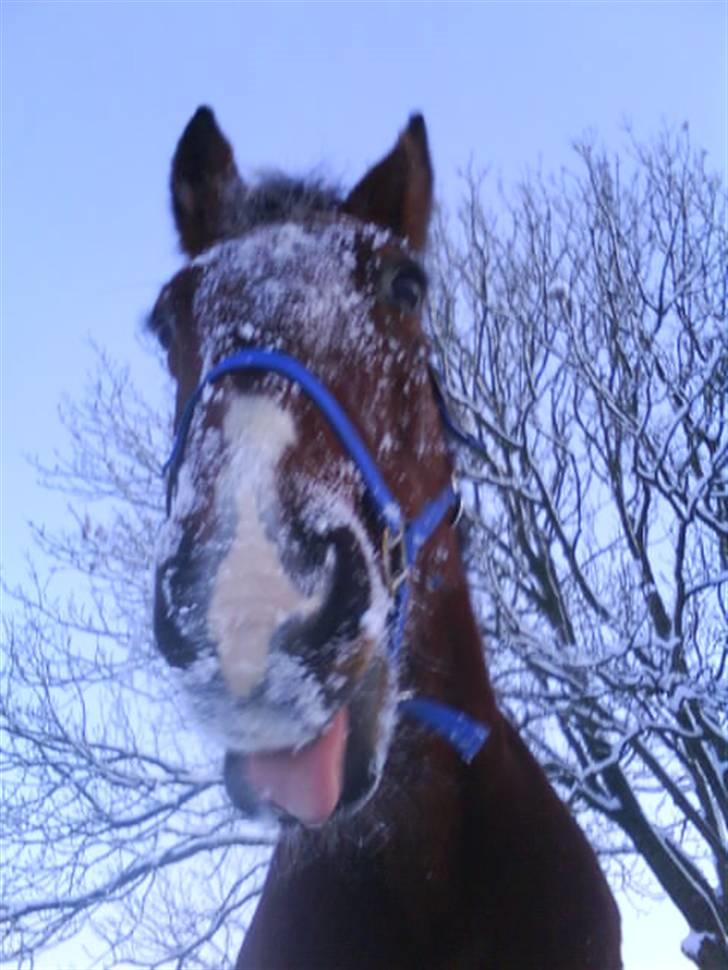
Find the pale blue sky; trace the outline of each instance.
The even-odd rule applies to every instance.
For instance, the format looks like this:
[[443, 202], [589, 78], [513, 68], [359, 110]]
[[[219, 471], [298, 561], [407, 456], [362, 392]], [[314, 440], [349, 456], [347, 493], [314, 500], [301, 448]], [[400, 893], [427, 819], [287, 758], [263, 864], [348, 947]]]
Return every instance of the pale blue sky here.
[[[48, 456], [61, 442], [55, 408], [62, 392], [76, 393], [87, 377], [89, 336], [130, 362], [154, 394], [161, 396], [164, 377], [138, 343], [139, 322], [179, 260], [168, 211], [167, 182], [170, 155], [186, 121], [200, 103], [210, 103], [233, 142], [243, 171], [271, 165], [302, 172], [323, 163], [325, 171], [349, 185], [388, 149], [412, 110], [421, 109], [427, 118], [439, 192], [447, 203], [457, 198], [457, 172], [472, 159], [508, 183], [539, 163], [547, 170], [568, 162], [570, 141], [589, 130], [617, 149], [625, 120], [645, 139], [662, 125], [689, 122], [695, 144], [705, 148], [715, 169], [728, 169], [728, 5], [722, 0], [678, 2], [326, 3], [294, 2], [38, 2], [2, 0], [1, 150], [2, 190], [0, 304], [2, 333], [2, 558], [4, 571], [16, 579], [28, 540], [25, 519], [59, 521], [64, 507], [38, 490], [22, 455], [29, 450]], [[679, 917], [664, 914], [628, 924], [627, 970], [674, 970], [687, 965], [676, 956], [676, 942], [684, 931]]]

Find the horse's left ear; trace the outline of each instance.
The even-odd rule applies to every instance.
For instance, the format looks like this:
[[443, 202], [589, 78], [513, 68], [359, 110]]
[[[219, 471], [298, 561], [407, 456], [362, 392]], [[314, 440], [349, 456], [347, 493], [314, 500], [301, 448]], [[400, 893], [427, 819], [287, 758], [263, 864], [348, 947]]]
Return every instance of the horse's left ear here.
[[411, 116], [407, 127], [401, 134], [393, 150], [367, 173], [351, 192], [343, 205], [344, 211], [365, 221], [381, 225], [407, 240], [414, 249], [421, 249], [425, 244], [432, 202], [433, 178], [424, 119], [420, 114]]
[[170, 186], [174, 216], [183, 250], [192, 258], [211, 245], [238, 232], [239, 213], [243, 206], [246, 190], [238, 172], [230, 145], [222, 133], [210, 108], [201, 106], [187, 125], [179, 142], [173, 160]]

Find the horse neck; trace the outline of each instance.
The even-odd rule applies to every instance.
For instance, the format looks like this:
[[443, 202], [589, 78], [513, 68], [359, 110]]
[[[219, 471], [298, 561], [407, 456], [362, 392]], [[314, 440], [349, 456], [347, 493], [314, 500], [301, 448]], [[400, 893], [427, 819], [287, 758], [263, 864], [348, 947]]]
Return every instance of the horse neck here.
[[[452, 872], [442, 872], [443, 881], [453, 893], [457, 879], [466, 869], [458, 857], [456, 842], [468, 843], [470, 819], [480, 814], [482, 799], [488, 791], [483, 757], [478, 757], [468, 765], [448, 742], [416, 724], [404, 723], [395, 742], [382, 784], [382, 805], [372, 806], [390, 820], [391, 855], [401, 867], [403, 857], [421, 870], [451, 869], [454, 859], [458, 861]], [[431, 559], [425, 558], [414, 580], [413, 601], [407, 639], [404, 684], [416, 696], [432, 698], [464, 713], [500, 736], [503, 724], [486, 669], [481, 640], [454, 534], [448, 534], [446, 563], [438, 568], [437, 549]], [[409, 852], [400, 851], [401, 841], [409, 843]]]
[[416, 695], [433, 698], [463, 712], [475, 720], [489, 725], [500, 716], [486, 668], [481, 637], [477, 626], [455, 534], [449, 531], [440, 546], [428, 551], [414, 577], [413, 601], [406, 652], [406, 685]]

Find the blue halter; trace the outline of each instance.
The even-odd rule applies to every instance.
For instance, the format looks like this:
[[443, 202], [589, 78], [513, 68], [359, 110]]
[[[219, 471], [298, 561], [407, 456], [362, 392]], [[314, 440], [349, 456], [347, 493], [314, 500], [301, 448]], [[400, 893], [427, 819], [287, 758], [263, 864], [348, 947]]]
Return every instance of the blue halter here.
[[[391, 654], [396, 660], [401, 650], [410, 596], [410, 570], [422, 548], [446, 517], [459, 507], [459, 497], [450, 483], [410, 521], [406, 521], [398, 502], [391, 492], [357, 430], [330, 391], [296, 359], [275, 350], [248, 348], [228, 356], [206, 373], [184, 407], [171, 455], [163, 471], [168, 474], [167, 509], [169, 515], [174, 473], [181, 462], [194, 411], [206, 387], [228, 375], [248, 372], [274, 372], [297, 384], [318, 407], [357, 466], [366, 486], [368, 496], [383, 528], [382, 541], [382, 557], [385, 580], [394, 601], [389, 621]], [[443, 737], [455, 748], [466, 763], [470, 763], [483, 746], [489, 734], [489, 728], [450, 706], [425, 698], [407, 698], [399, 702], [399, 710], [407, 716], [415, 718]]]

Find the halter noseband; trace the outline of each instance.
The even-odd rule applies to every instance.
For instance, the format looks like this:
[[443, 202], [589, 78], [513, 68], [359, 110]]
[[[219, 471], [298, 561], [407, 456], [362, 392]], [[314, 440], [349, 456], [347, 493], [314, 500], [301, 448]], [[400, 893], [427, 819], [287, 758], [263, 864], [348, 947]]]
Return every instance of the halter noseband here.
[[[382, 556], [384, 577], [394, 602], [389, 621], [389, 651], [396, 661], [400, 654], [410, 596], [410, 570], [421, 549], [448, 515], [459, 508], [460, 497], [450, 483], [412, 519], [407, 521], [357, 430], [330, 391], [297, 359], [275, 350], [247, 348], [225, 358], [205, 374], [185, 405], [170, 457], [163, 470], [168, 477], [167, 511], [169, 515], [175, 473], [181, 462], [194, 411], [206, 387], [225, 376], [236, 373], [272, 372], [285, 377], [299, 386], [321, 411], [357, 467], [364, 481], [368, 496], [382, 527]], [[471, 763], [489, 736], [489, 728], [460, 711], [437, 701], [425, 698], [407, 698], [399, 701], [398, 708], [404, 714], [420, 721], [445, 739], [455, 748], [466, 763]], [[438, 403], [443, 411], [437, 388]]]

